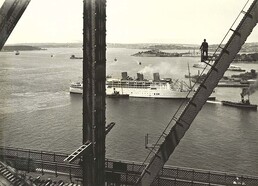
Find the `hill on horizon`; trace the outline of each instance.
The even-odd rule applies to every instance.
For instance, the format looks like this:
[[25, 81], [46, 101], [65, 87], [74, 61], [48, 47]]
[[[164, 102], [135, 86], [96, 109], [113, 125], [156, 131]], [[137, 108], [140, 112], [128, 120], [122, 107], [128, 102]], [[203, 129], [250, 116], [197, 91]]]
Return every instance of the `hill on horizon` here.
[[[194, 44], [172, 44], [166, 43], [137, 43], [133, 44], [115, 43], [107, 43], [107, 48], [118, 48], [139, 49], [143, 49], [150, 50], [154, 49], [163, 50], [199, 50], [200, 45]], [[83, 44], [81, 43], [23, 43], [19, 44], [9, 44], [4, 46], [5, 49], [10, 48], [17, 48], [14, 50], [23, 50], [21, 49], [25, 47], [23, 46], [30, 47], [38, 47], [42, 49], [43, 48], [82, 48]], [[255, 42], [251, 43], [246, 43], [242, 46], [241, 52], [258, 52], [258, 42]], [[218, 44], [212, 44], [208, 47], [210, 51], [214, 51], [218, 46]]]

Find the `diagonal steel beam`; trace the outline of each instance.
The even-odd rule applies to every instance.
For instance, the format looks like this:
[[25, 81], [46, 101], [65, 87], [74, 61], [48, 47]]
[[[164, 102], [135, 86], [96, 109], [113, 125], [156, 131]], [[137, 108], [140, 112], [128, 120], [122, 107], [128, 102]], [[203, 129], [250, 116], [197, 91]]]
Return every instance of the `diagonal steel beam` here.
[[141, 176], [137, 182], [137, 185], [146, 186], [151, 184], [173, 152], [189, 128], [192, 122], [200, 111], [215, 87], [216, 87], [219, 81], [223, 76], [225, 72], [237, 54], [256, 25], [258, 21], [258, 0], [254, 0], [248, 11], [245, 14], [245, 15], [232, 35], [229, 40], [212, 67], [209, 71], [205, 79], [200, 86], [192, 98], [187, 105], [177, 121], [168, 134], [158, 150], [152, 158], [147, 166], [142, 173]]
[[0, 10], [0, 49], [1, 51], [3, 47], [8, 38], [16, 25], [21, 17], [23, 13], [27, 7], [30, 1], [31, 0], [5, 0]]

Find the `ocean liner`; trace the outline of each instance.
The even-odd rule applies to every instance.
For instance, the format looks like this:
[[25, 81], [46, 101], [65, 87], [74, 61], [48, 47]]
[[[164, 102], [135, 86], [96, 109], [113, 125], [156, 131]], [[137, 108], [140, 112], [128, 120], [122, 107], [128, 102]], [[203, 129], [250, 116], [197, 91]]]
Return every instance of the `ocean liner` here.
[[[195, 91], [189, 92], [191, 88], [183, 81], [178, 80], [174, 80], [170, 78], [166, 78], [160, 79], [159, 73], [153, 73], [154, 80], [150, 80], [144, 79], [143, 74], [137, 73], [137, 77], [135, 80], [127, 75], [127, 72], [122, 72], [122, 78], [120, 79], [111, 78], [107, 78], [106, 83], [106, 96], [117, 94], [122, 95], [128, 95], [129, 97], [150, 98], [159, 98], [176, 99], [180, 99], [191, 98]], [[70, 93], [82, 93], [83, 89], [83, 84], [78, 82], [70, 84]], [[212, 93], [209, 99], [215, 99], [214, 93]]]

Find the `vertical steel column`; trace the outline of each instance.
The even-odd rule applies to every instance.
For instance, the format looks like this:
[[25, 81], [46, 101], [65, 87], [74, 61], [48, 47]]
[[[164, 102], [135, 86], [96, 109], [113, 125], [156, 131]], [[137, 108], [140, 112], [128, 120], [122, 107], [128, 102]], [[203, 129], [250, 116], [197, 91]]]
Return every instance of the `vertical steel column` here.
[[105, 112], [106, 105], [105, 100], [105, 91], [106, 69], [106, 0], [84, 0], [83, 7], [84, 5], [83, 30], [83, 144], [88, 141], [92, 142], [92, 148], [88, 154], [83, 156], [83, 186], [87, 185], [91, 186], [96, 185], [100, 186], [105, 184]]

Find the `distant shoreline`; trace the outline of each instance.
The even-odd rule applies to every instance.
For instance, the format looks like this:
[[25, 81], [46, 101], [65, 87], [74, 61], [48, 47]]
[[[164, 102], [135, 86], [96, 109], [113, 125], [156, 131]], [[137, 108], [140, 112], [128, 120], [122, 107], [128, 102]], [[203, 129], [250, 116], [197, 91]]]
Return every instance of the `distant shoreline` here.
[[[183, 55], [174, 53], [170, 54], [171, 53], [164, 52], [164, 50], [188, 50], [190, 55], [191, 51], [199, 51], [199, 45], [187, 44], [152, 44], [146, 43], [140, 44], [126, 44], [112, 43], [108, 43], [106, 48], [116, 48], [139, 49], [143, 49], [147, 50], [147, 51], [142, 51], [140, 54], [139, 52], [133, 55], [143, 57], [149, 56], [153, 57], [154, 54], [150, 53], [151, 52], [148, 53], [148, 50], [152, 51], [160, 51], [157, 56], [155, 52], [155, 57], [184, 57]], [[24, 44], [8, 45], [4, 46], [1, 52], [7, 52], [28, 51], [32, 51], [47, 50], [47, 48], [78, 48], [78, 47], [82, 48], [82, 43], [29, 43]], [[249, 63], [257, 63], [258, 59], [258, 43], [246, 43], [244, 45], [239, 53], [236, 57], [233, 62], [236, 63], [242, 63], [240, 62]], [[210, 51], [214, 51], [217, 47], [217, 45], [210, 45], [209, 50]]]
[[[118, 43], [107, 43], [107, 48], [117, 48], [138, 49], [142, 49], [151, 50], [155, 49], [160, 50], [194, 50], [199, 51], [200, 45], [196, 44], [180, 44], [160, 43], [136, 43], [132, 44]], [[47, 48], [62, 48], [60, 47], [69, 48], [83, 48], [83, 44], [84, 43], [81, 42], [77, 43], [24, 43], [5, 45], [4, 48], [6, 47], [23, 46], [38, 47], [42, 49]], [[240, 52], [241, 53], [254, 53], [258, 51], [258, 42], [255, 42], [251, 43], [245, 43], [242, 48]], [[218, 48], [218, 44], [210, 44], [209, 47], [209, 51], [214, 51]]]
[[8, 52], [23, 51], [28, 51], [43, 50], [47, 50], [47, 49], [39, 47], [34, 46], [22, 45], [6, 45], [8, 46], [4, 46], [1, 51], [2, 52]]

